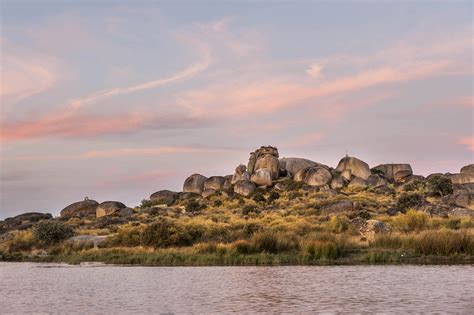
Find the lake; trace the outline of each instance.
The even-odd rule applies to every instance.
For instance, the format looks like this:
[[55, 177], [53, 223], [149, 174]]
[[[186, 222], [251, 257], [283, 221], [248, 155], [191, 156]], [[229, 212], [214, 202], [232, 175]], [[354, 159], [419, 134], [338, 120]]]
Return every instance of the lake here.
[[131, 267], [100, 265], [75, 266], [59, 264], [0, 263], [0, 313], [98, 313], [105, 314], [140, 313], [196, 313], [200, 314], [219, 313], [313, 313], [317, 312], [334, 313], [340, 312], [349, 313], [383, 312], [408, 313], [474, 313], [474, 266], [295, 266], [273, 267]]

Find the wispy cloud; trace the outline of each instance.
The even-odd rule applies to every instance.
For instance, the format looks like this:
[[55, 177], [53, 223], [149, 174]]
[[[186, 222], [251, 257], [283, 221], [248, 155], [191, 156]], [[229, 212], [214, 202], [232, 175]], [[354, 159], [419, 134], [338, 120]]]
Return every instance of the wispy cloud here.
[[459, 144], [465, 145], [468, 150], [473, 151], [474, 151], [474, 136], [468, 136], [459, 140], [458, 143]]
[[84, 160], [110, 158], [133, 157], [143, 157], [179, 154], [187, 154], [191, 153], [198, 154], [238, 152], [242, 150], [238, 148], [224, 148], [201, 146], [183, 146], [181, 147], [159, 147], [131, 148], [119, 148], [104, 150], [95, 150], [83, 152], [82, 153], [58, 155], [21, 155], [9, 158], [4, 158], [4, 159], [27, 160]]

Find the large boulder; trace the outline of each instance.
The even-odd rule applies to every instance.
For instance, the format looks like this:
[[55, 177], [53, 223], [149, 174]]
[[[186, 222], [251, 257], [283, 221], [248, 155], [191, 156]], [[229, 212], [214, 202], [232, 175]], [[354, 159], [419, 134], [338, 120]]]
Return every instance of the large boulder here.
[[245, 180], [250, 180], [250, 175], [247, 171], [247, 167], [244, 165], [240, 165], [236, 167], [234, 175], [232, 176], [231, 183], [232, 185], [237, 183], [238, 181]]
[[279, 163], [278, 159], [279, 157], [278, 148], [271, 146], [263, 146], [258, 149], [250, 154], [248, 165], [247, 169], [250, 175], [252, 175], [259, 169], [268, 169], [271, 174], [272, 180], [275, 180], [279, 178]]
[[328, 169], [321, 167], [317, 166], [315, 167], [310, 167], [307, 171], [305, 175], [304, 182], [309, 185], [312, 186], [322, 186], [326, 185], [331, 182], [332, 176]]
[[464, 166], [460, 169], [460, 173], [474, 174], [474, 164], [471, 164]]
[[30, 212], [26, 213], [24, 213], [13, 217], [13, 220], [21, 222], [24, 221], [35, 222], [37, 221], [51, 219], [52, 217], [52, 215], [48, 213]]
[[189, 192], [194, 193], [201, 194], [204, 189], [204, 184], [207, 179], [208, 178], [204, 176], [199, 174], [193, 174], [187, 178], [184, 183], [183, 188], [183, 192]]
[[354, 177], [348, 185], [348, 187], [355, 188], [364, 188], [368, 186], [367, 181], [359, 177]]
[[271, 179], [278, 179], [279, 177], [279, 163], [278, 158], [272, 155], [267, 154], [258, 158], [256, 162], [255, 168], [255, 172], [262, 169], [265, 169], [269, 171], [271, 176]]
[[255, 191], [256, 187], [254, 183], [250, 181], [244, 180], [237, 182], [234, 186], [234, 192], [240, 195], [247, 197], [249, 196]]
[[466, 190], [459, 190], [451, 194], [444, 197], [443, 198], [444, 203], [455, 206], [469, 209], [474, 210], [474, 193], [472, 193]]
[[465, 184], [474, 183], [474, 173], [470, 173], [464, 172], [465, 173], [453, 174], [446, 174], [445, 176], [451, 180], [453, 184]]
[[97, 201], [88, 199], [85, 199], [85, 200], [73, 203], [60, 211], [60, 216], [63, 217], [79, 217], [96, 216], [96, 210], [99, 204]]
[[372, 176], [371, 174], [367, 180], [367, 184], [371, 187], [376, 188], [380, 187], [385, 186], [387, 185], [387, 181], [382, 177], [376, 174], [373, 174]]
[[207, 188], [203, 190], [202, 194], [201, 194], [203, 198], [207, 198], [211, 196], [216, 194], [217, 191], [215, 189], [209, 188]]
[[350, 170], [352, 175], [355, 176], [359, 177], [365, 180], [367, 180], [371, 173], [370, 169], [368, 164], [359, 159], [352, 157], [347, 156], [342, 159], [341, 159], [336, 168], [336, 171], [341, 172], [345, 171], [346, 170]]
[[258, 186], [268, 186], [266, 187], [272, 186], [272, 175], [270, 170], [265, 168], [266, 169], [257, 169], [251, 177], [251, 181], [255, 183]]
[[302, 158], [282, 158], [280, 159], [279, 160], [279, 168], [283, 170], [286, 170], [289, 175], [289, 176], [293, 176], [298, 172], [303, 169], [315, 166], [320, 166], [329, 169], [329, 167], [325, 165], [306, 159]]
[[404, 164], [396, 163], [398, 164], [391, 163], [393, 164], [380, 164], [371, 169], [383, 172], [385, 178], [392, 182], [400, 181], [401, 180], [407, 177], [412, 175], [413, 173], [411, 166], [408, 164]]
[[454, 208], [449, 211], [448, 216], [454, 218], [473, 217], [474, 219], [474, 211], [472, 210], [467, 209], [463, 208]]
[[168, 205], [172, 204], [178, 197], [180, 195], [176, 192], [175, 192], [168, 190], [160, 190], [150, 195], [150, 200], [157, 204], [164, 204]]
[[116, 201], [106, 201], [99, 204], [99, 205], [96, 209], [96, 217], [101, 217], [110, 215], [114, 214], [122, 209], [126, 208], [126, 207], [123, 203]]
[[222, 176], [212, 176], [205, 180], [204, 185], [204, 190], [209, 189], [213, 189], [216, 191], [224, 189], [224, 185], [226, 181], [226, 178]]
[[330, 184], [330, 187], [333, 189], [339, 189], [343, 188], [345, 184], [345, 179], [340, 176], [333, 178]]

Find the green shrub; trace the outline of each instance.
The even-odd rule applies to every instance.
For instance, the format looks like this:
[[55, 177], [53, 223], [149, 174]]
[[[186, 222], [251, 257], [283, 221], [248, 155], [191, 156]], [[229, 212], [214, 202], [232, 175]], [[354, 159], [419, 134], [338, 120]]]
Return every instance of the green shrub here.
[[72, 228], [60, 222], [50, 221], [45, 221], [37, 223], [33, 230], [33, 238], [38, 242], [45, 245], [50, 245], [59, 243], [73, 236], [74, 232]]
[[416, 231], [420, 231], [426, 228], [428, 220], [428, 215], [423, 212], [416, 211], [411, 209], [405, 214], [399, 214], [393, 218], [392, 225], [401, 231], [406, 232]]
[[248, 204], [250, 205], [245, 205], [242, 210], [242, 214], [245, 215], [247, 215], [251, 213], [252, 212], [257, 212], [257, 207], [254, 205]]
[[461, 219], [457, 218], [452, 218], [447, 221], [447, 228], [454, 230], [457, 230], [461, 228]]
[[239, 254], [251, 254], [253, 251], [252, 245], [249, 241], [245, 240], [236, 240], [232, 245], [234, 251]]
[[329, 241], [323, 241], [314, 240], [310, 241], [307, 241], [304, 245], [303, 249], [303, 253], [308, 256], [310, 260], [334, 260], [339, 257], [341, 253], [338, 248], [335, 242]]
[[274, 201], [280, 198], [280, 194], [279, 193], [275, 191], [271, 191], [268, 198], [268, 202], [272, 203]]
[[163, 219], [158, 222], [152, 224], [148, 226], [141, 232], [140, 237], [141, 245], [145, 246], [156, 247], [154, 248], [177, 246], [189, 246], [198, 241], [203, 233], [202, 229], [199, 227], [194, 225], [186, 226], [181, 226], [167, 219]]
[[423, 232], [419, 235], [413, 237], [413, 240], [408, 240], [404, 243], [405, 247], [413, 250], [415, 254], [422, 255], [435, 255], [446, 256], [458, 254], [474, 255], [474, 237], [462, 231], [440, 230], [442, 231], [427, 231]]
[[288, 196], [289, 201], [290, 200], [293, 200], [297, 198], [302, 196], [302, 194], [300, 192], [296, 191], [291, 191]]
[[347, 217], [343, 216], [333, 216], [329, 222], [329, 226], [333, 233], [340, 233], [344, 232], [348, 230], [351, 224]]
[[405, 185], [404, 186], [404, 191], [409, 192], [419, 191], [424, 189], [426, 186], [425, 182], [420, 180], [416, 180], [414, 181], [409, 183]]
[[298, 245], [296, 241], [287, 235], [270, 230], [266, 230], [268, 231], [259, 232], [253, 235], [251, 240], [253, 248], [255, 252], [259, 252], [276, 253], [289, 251], [298, 248]]
[[417, 207], [423, 204], [424, 200], [423, 196], [419, 194], [415, 193], [402, 193], [399, 198], [397, 203], [397, 207], [400, 212], [405, 213], [407, 209]]
[[206, 206], [201, 204], [195, 200], [194, 199], [188, 200], [185, 205], [185, 209], [187, 213], [188, 212], [194, 213], [206, 208]]
[[450, 179], [443, 176], [438, 175], [434, 175], [428, 179], [428, 187], [430, 191], [433, 195], [444, 196], [448, 195], [453, 193], [453, 185], [451, 180]]
[[258, 203], [262, 203], [266, 201], [266, 200], [262, 193], [261, 192], [257, 192], [253, 194], [252, 199], [253, 200]]
[[223, 203], [220, 199], [216, 199], [215, 201], [214, 199], [213, 206], [215, 207], [219, 207], [223, 205]]
[[139, 207], [142, 209], [151, 208], [153, 205], [153, 201], [152, 201], [148, 199], [143, 199]]

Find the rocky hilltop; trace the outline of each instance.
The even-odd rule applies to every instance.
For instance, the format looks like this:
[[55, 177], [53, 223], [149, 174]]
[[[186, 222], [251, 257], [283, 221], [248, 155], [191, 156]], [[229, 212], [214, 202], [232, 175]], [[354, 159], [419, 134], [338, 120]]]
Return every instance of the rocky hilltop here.
[[[359, 237], [362, 242], [372, 241], [380, 234], [416, 232], [447, 227], [455, 229], [466, 228], [471, 238], [474, 213], [474, 164], [466, 165], [456, 174], [432, 174], [426, 177], [414, 174], [411, 165], [404, 163], [381, 164], [371, 167], [358, 157], [344, 156], [334, 168], [305, 158], [280, 158], [278, 148], [271, 146], [263, 146], [250, 153], [248, 163], [237, 165], [232, 175], [218, 175], [207, 177], [200, 174], [193, 174], [186, 178], [181, 192], [162, 190], [153, 193], [138, 206], [131, 208], [118, 201], [99, 202], [87, 198], [71, 204], [60, 211], [60, 217], [53, 219], [50, 214], [36, 213], [27, 213], [0, 221], [0, 235], [4, 242], [12, 241], [16, 232], [33, 230], [41, 222], [62, 222], [74, 230], [72, 234], [81, 234], [69, 240], [74, 241], [97, 240], [97, 229], [101, 231], [100, 241], [123, 245], [123, 241], [117, 241], [117, 237], [125, 227], [138, 226], [137, 245], [151, 245], [155, 247], [188, 246], [201, 242], [223, 242], [227, 244], [256, 237], [265, 230], [273, 230], [277, 226], [297, 221], [310, 230], [303, 232], [295, 230], [300, 238], [333, 225], [348, 225], [339, 232], [350, 231], [350, 237]], [[234, 219], [241, 223], [232, 226], [240, 237], [208, 236], [202, 231], [186, 241], [157, 245], [156, 239], [170, 237], [156, 236], [148, 242], [143, 241], [147, 234], [146, 229], [157, 224], [162, 227], [168, 224], [189, 228], [189, 224], [208, 220], [217, 226], [224, 220], [220, 216]], [[425, 222], [422, 228], [412, 228], [409, 222], [402, 228], [401, 220], [419, 220]], [[241, 229], [255, 229], [242, 236]], [[278, 231], [289, 228], [279, 227]], [[264, 224], [260, 221], [271, 220]]]

